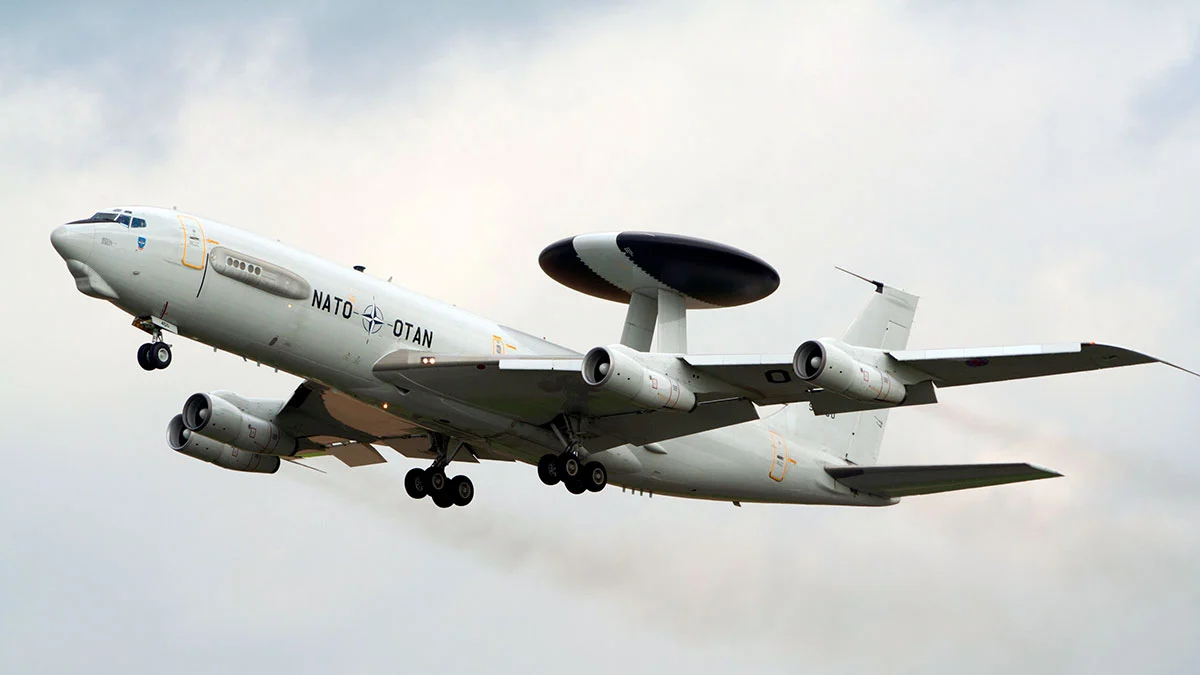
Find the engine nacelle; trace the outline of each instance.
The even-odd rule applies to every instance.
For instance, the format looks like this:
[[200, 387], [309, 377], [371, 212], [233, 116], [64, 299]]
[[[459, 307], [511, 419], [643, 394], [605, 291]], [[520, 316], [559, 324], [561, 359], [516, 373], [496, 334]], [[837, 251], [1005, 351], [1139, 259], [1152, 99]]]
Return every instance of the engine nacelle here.
[[282, 460], [277, 456], [259, 454], [239, 449], [204, 436], [187, 428], [181, 415], [176, 415], [168, 425], [167, 438], [169, 446], [174, 450], [191, 457], [228, 469], [237, 471], [272, 474], [278, 471]]
[[281, 431], [276, 424], [246, 412], [220, 396], [198, 393], [188, 398], [183, 408], [182, 422], [188, 430], [239, 449], [255, 453], [291, 456], [297, 449], [296, 439]]
[[596, 347], [589, 351], [584, 358], [582, 370], [583, 379], [588, 385], [606, 390], [630, 400], [637, 405], [651, 409], [667, 409], [689, 412], [697, 406], [696, 395], [675, 378], [646, 367], [635, 358], [621, 350], [602, 347]]
[[846, 352], [834, 340], [814, 340], [803, 343], [796, 351], [793, 361], [795, 373], [800, 379], [848, 398], [865, 401], [875, 401], [894, 404], [903, 403], [907, 389], [892, 376], [874, 366], [861, 362]]

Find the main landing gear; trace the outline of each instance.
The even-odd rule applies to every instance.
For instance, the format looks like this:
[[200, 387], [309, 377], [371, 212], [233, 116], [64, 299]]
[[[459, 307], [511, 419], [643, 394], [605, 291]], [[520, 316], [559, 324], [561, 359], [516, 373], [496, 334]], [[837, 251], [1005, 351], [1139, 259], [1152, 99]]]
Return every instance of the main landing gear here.
[[571, 494], [581, 494], [585, 492], [600, 492], [607, 484], [607, 471], [601, 462], [581, 462], [573, 449], [560, 455], [548, 454], [542, 456], [538, 463], [538, 475], [543, 483], [551, 486], [561, 482]]
[[439, 508], [448, 508], [452, 506], [466, 506], [473, 500], [474, 492], [473, 483], [465, 476], [447, 477], [443, 468], [450, 463], [465, 444], [459, 441], [452, 452], [447, 452], [450, 439], [440, 434], [435, 434], [432, 438], [432, 449], [437, 456], [432, 466], [426, 469], [416, 468], [412, 469], [406, 474], [404, 482], [406, 493], [414, 499], [420, 499], [428, 495]]

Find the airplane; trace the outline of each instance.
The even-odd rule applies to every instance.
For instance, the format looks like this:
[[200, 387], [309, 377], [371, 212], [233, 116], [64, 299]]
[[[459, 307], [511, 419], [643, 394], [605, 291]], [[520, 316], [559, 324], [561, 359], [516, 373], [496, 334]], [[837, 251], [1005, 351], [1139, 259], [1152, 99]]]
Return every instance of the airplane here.
[[147, 371], [166, 369], [173, 361], [168, 336], [184, 337], [299, 376], [304, 382], [286, 399], [249, 398], [224, 390], [191, 395], [167, 425], [167, 446], [180, 453], [234, 471], [271, 474], [287, 463], [330, 455], [352, 468], [385, 462], [380, 446], [430, 463], [407, 472], [403, 487], [414, 500], [429, 496], [438, 507], [466, 506], [475, 496], [469, 477], [446, 475], [452, 462], [517, 461], [536, 466], [542, 484], [563, 484], [572, 495], [602, 491], [609, 482], [640, 494], [752, 503], [887, 506], [911, 496], [1056, 477], [1058, 472], [1025, 463], [914, 466], [877, 463], [890, 409], [934, 404], [944, 388], [1158, 362], [1195, 373], [1136, 351], [1090, 342], [959, 349], [907, 350], [919, 297], [863, 276], [875, 291], [843, 336], [804, 340], [793, 353], [704, 355], [687, 352], [687, 312], [749, 304], [775, 292], [781, 280], [776, 270], [758, 257], [724, 244], [673, 234], [630, 232], [586, 234], [563, 239], [542, 250], [538, 263], [549, 276], [577, 291], [628, 305], [620, 341], [581, 353], [366, 274], [241, 229], [171, 209], [122, 205], [55, 228], [49, 238], [83, 294], [113, 303], [151, 338], [137, 350], [137, 363]]

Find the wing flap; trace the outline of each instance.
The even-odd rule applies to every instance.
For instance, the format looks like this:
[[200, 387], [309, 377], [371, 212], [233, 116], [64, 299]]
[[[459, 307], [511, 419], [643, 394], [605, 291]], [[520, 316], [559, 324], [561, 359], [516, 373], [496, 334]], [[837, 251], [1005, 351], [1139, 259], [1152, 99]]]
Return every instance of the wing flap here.
[[349, 467], [354, 467], [385, 463], [386, 459], [374, 448], [370, 444], [353, 442], [326, 446], [325, 454], [332, 455]]
[[893, 498], [967, 489], [1062, 476], [1057, 472], [1025, 463], [997, 464], [902, 466], [872, 466], [868, 467], [846, 466], [826, 467], [826, 472], [838, 482], [854, 490], [882, 497]]

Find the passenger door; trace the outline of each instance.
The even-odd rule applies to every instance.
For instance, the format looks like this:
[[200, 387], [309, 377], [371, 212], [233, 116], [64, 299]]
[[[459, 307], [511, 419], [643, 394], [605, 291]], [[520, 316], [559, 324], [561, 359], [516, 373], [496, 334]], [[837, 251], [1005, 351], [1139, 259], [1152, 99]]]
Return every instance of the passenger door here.
[[204, 268], [207, 253], [205, 237], [202, 226], [199, 221], [192, 217], [180, 215], [178, 218], [181, 224], [184, 239], [183, 243], [182, 264], [187, 267], [199, 270]]

